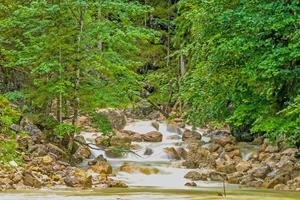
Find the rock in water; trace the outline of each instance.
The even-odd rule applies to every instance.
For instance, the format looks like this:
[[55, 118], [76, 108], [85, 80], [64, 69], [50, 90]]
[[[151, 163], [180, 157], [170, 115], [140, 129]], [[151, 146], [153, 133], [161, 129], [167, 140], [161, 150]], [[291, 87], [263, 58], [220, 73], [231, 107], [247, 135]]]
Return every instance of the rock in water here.
[[186, 186], [191, 187], [196, 187], [198, 185], [194, 182], [188, 182], [184, 185]]
[[162, 133], [161, 133], [157, 131], [152, 131], [150, 132], [149, 132], [145, 134], [142, 135], [144, 141], [147, 142], [161, 142], [163, 137]]
[[159, 129], [159, 123], [155, 121], [150, 124], [158, 131]]
[[144, 153], [144, 155], [152, 155], [153, 154], [153, 150], [152, 149], [147, 147]]

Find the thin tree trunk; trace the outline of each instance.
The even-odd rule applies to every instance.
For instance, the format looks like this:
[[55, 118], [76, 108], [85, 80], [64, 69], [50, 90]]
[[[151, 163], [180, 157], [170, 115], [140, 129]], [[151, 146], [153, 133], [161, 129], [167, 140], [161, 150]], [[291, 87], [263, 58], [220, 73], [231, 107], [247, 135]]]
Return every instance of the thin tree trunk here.
[[80, 98], [79, 96], [80, 78], [80, 58], [81, 48], [80, 50], [81, 42], [81, 37], [83, 30], [83, 12], [84, 11], [80, 10], [79, 28], [80, 28], [78, 36], [78, 44], [77, 51], [78, 57], [76, 69], [76, 74], [75, 85], [74, 96], [75, 100], [74, 105], [74, 113], [72, 123], [74, 125], [78, 124], [77, 123], [79, 111]]

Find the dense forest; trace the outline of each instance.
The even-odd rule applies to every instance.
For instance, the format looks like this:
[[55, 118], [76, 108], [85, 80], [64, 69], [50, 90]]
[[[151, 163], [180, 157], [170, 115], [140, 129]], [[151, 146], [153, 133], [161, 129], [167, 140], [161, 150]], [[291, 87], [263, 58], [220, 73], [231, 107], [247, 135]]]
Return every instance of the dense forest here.
[[[123, 110], [149, 108], [158, 112], [166, 121], [181, 120], [195, 128], [200, 127], [211, 130], [226, 130], [240, 142], [251, 142], [260, 137], [267, 138], [271, 143], [287, 147], [300, 148], [300, 0], [294, 0], [55, 0], [0, 0], [0, 163], [13, 160], [20, 164], [27, 160], [21, 157], [19, 140], [24, 136], [35, 136], [34, 132], [41, 130], [47, 139], [42, 140], [57, 144], [66, 149], [67, 154], [74, 154], [76, 145], [84, 143], [75, 136], [81, 131], [78, 125], [80, 116], [90, 116], [95, 127], [106, 135], [108, 146], [113, 144], [113, 128], [106, 117], [97, 113], [98, 109], [112, 108]], [[113, 151], [131, 151], [122, 145]], [[25, 129], [19, 127], [33, 123], [35, 128]]]

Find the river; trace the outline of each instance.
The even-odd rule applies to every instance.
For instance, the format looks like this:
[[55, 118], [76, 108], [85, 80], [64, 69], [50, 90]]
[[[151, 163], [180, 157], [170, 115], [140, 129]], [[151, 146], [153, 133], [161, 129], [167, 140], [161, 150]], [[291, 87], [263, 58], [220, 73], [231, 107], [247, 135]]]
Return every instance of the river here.
[[[135, 200], [139, 199], [150, 200], [181, 200], [185, 199], [189, 200], [213, 200], [221, 199], [244, 200], [293, 200], [300, 199], [300, 192], [286, 192], [270, 190], [261, 190], [249, 188], [242, 188], [238, 185], [230, 185], [226, 184], [226, 199], [223, 195], [223, 183], [207, 181], [196, 181], [197, 187], [188, 187], [184, 185], [189, 181], [183, 177], [190, 170], [183, 168], [180, 161], [172, 160], [164, 150], [167, 146], [176, 148], [181, 147], [186, 148], [181, 139], [181, 130], [173, 126], [166, 123], [159, 123], [159, 130], [163, 135], [163, 142], [153, 143], [142, 142], [136, 143], [139, 147], [135, 152], [140, 156], [130, 153], [122, 158], [110, 158], [106, 157], [112, 165], [116, 174], [115, 178], [124, 181], [130, 188], [116, 188], [102, 189], [80, 190], [61, 188], [39, 190], [33, 191], [23, 191], [1, 193], [0, 200], [40, 200], [44, 199], [55, 200], [79, 200], [83, 199], [90, 200]], [[146, 133], [150, 131], [157, 130], [151, 125], [151, 121], [137, 121], [128, 124], [124, 129], [142, 133]], [[119, 171], [120, 166], [124, 165], [125, 162], [128, 166], [155, 171], [155, 173], [145, 173], [138, 171], [128, 173], [123, 171]], [[88, 142], [94, 142], [94, 139], [100, 134], [96, 133], [84, 132], [82, 134]], [[248, 154], [256, 149], [252, 146], [246, 146], [242, 149], [243, 157], [247, 158]], [[104, 151], [91, 149], [93, 156], [106, 155]], [[143, 155], [146, 149], [151, 149], [153, 153], [147, 156]], [[203, 137], [204, 141], [210, 139]]]

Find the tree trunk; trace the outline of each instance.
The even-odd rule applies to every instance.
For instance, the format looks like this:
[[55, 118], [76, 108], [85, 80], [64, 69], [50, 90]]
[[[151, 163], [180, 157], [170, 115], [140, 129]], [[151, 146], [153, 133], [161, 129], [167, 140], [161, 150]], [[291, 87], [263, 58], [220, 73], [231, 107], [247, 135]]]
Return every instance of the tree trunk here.
[[80, 10], [79, 28], [78, 40], [77, 55], [78, 56], [76, 70], [75, 86], [74, 95], [75, 100], [74, 105], [74, 113], [72, 123], [74, 125], [78, 124], [77, 123], [79, 111], [80, 98], [79, 96], [80, 78], [80, 64], [81, 58], [80, 60], [81, 54], [80, 56], [81, 50], [81, 37], [83, 30], [83, 12], [84, 11]]

